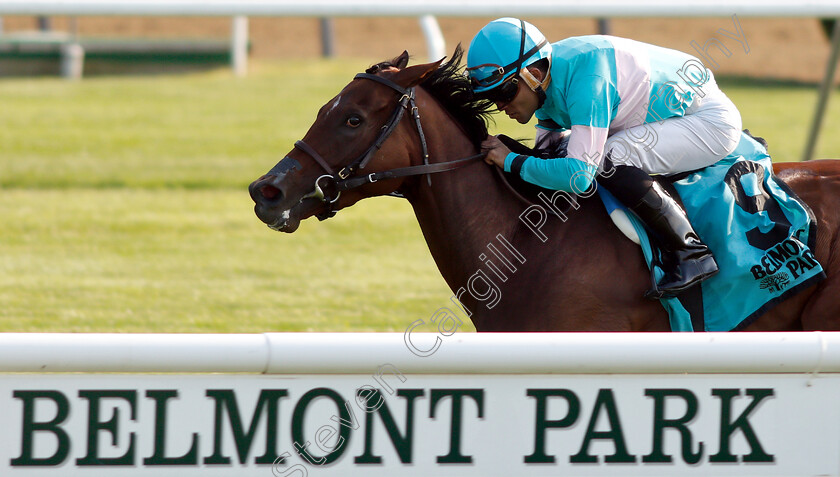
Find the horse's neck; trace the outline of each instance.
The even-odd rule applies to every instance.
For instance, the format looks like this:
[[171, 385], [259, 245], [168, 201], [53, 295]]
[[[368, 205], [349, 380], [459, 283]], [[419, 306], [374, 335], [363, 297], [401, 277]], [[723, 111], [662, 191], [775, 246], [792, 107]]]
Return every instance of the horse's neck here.
[[[528, 210], [502, 183], [493, 167], [479, 161], [461, 169], [433, 175], [431, 187], [424, 176], [416, 179], [409, 198], [432, 255], [444, 279], [465, 307], [478, 330], [573, 330], [596, 329], [623, 330], [667, 330], [667, 321], [658, 305], [641, 299], [648, 276], [635, 245], [619, 237], [596, 198], [581, 203], [579, 210], [566, 210], [567, 218], [548, 217], [541, 230], [542, 238], [519, 218]], [[444, 126], [427, 133], [431, 162], [451, 161], [477, 153], [466, 137], [447, 134]], [[478, 299], [489, 285], [483, 280], [494, 281], [498, 275], [499, 307]], [[505, 279], [505, 264], [500, 254], [519, 270]], [[538, 300], [532, 299], [536, 289], [543, 293]], [[442, 116], [436, 119], [442, 124], [451, 119]], [[469, 285], [474, 281], [479, 290], [473, 290]], [[517, 252], [522, 257], [520, 262], [515, 261]], [[542, 203], [544, 214], [549, 207]], [[564, 259], [557, 259], [560, 250]], [[543, 244], [550, 237], [550, 245]], [[626, 257], [616, 262], [615, 257]], [[624, 305], [638, 303], [630, 308]], [[598, 320], [590, 321], [597, 314]]]
[[[410, 200], [431, 253], [444, 279], [453, 290], [464, 287], [489, 254], [488, 245], [492, 244], [498, 249], [503, 247], [495, 243], [500, 235], [509, 241], [520, 225], [518, 218], [524, 207], [506, 190], [501, 187], [493, 167], [477, 159], [475, 163], [453, 171], [432, 175], [430, 187], [425, 176], [420, 177]], [[437, 127], [427, 133], [431, 162], [452, 161], [478, 153], [464, 134], [453, 124], [452, 128]], [[440, 110], [438, 121], [453, 121], [447, 112]]]
[[498, 195], [498, 186], [491, 181], [490, 167], [482, 162], [455, 172], [434, 176], [431, 187], [425, 184], [418, 198], [412, 202], [418, 221], [432, 255], [443, 277], [453, 291], [465, 286], [469, 278], [482, 265], [482, 260], [488, 253], [488, 244], [494, 243], [499, 235], [510, 239], [512, 231], [517, 225], [517, 214], [510, 206], [509, 201]]

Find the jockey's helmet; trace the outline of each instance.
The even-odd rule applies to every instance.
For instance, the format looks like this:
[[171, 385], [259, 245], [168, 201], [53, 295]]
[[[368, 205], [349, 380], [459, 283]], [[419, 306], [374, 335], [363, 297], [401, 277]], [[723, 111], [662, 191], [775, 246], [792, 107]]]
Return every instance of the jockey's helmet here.
[[551, 58], [551, 46], [540, 31], [530, 23], [514, 18], [502, 18], [490, 22], [477, 33], [470, 45], [467, 58], [467, 71], [475, 93], [480, 93], [494, 88], [500, 85], [508, 78], [518, 73], [522, 69], [543, 58]]

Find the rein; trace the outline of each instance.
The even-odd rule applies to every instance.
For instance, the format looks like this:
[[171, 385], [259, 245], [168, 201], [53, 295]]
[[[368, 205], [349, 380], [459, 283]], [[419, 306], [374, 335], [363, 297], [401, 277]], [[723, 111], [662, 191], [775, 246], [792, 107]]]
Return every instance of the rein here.
[[[295, 142], [294, 146], [314, 159], [328, 173], [316, 178], [313, 191], [305, 195], [300, 199], [315, 198], [325, 203], [327, 207], [326, 211], [316, 215], [320, 221], [335, 216], [337, 212], [333, 207], [339, 199], [341, 192], [353, 189], [382, 180], [421, 175], [427, 175], [428, 182], [431, 187], [431, 174], [454, 170], [467, 165], [473, 161], [483, 158], [486, 154], [478, 154], [449, 162], [429, 164], [428, 148], [421, 124], [419, 110], [416, 104], [414, 88], [404, 88], [389, 79], [366, 73], [359, 73], [353, 79], [368, 79], [387, 86], [401, 95], [396, 108], [387, 123], [382, 127], [382, 131], [372, 145], [356, 159], [336, 172], [320, 154], [301, 140]], [[371, 173], [366, 175], [356, 176], [357, 171], [364, 168], [395, 129], [407, 110], [410, 110], [420, 139], [424, 164]]]

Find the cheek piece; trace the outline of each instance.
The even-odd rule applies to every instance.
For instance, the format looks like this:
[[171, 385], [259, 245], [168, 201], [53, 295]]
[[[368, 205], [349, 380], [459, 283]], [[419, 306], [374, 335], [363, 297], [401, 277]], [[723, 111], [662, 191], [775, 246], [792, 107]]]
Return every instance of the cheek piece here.
[[519, 71], [519, 75], [530, 89], [538, 95], [538, 109], [542, 107], [546, 99], [546, 95], [544, 88], [551, 81], [547, 73], [545, 81], [541, 82], [526, 68]]

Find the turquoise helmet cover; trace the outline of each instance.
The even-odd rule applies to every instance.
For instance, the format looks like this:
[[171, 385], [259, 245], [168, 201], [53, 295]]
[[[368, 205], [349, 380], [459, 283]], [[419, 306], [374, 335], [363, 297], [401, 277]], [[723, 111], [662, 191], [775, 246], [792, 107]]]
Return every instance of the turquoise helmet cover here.
[[[503, 80], [517, 73], [522, 68], [551, 55], [551, 46], [540, 31], [530, 23], [514, 18], [502, 18], [490, 22], [477, 33], [470, 44], [467, 57], [467, 72], [474, 81], [474, 92], [479, 93], [493, 88], [501, 84]], [[490, 84], [481, 84], [496, 75]], [[523, 24], [524, 28], [524, 45], [523, 42]], [[521, 54], [528, 58], [520, 58]]]

